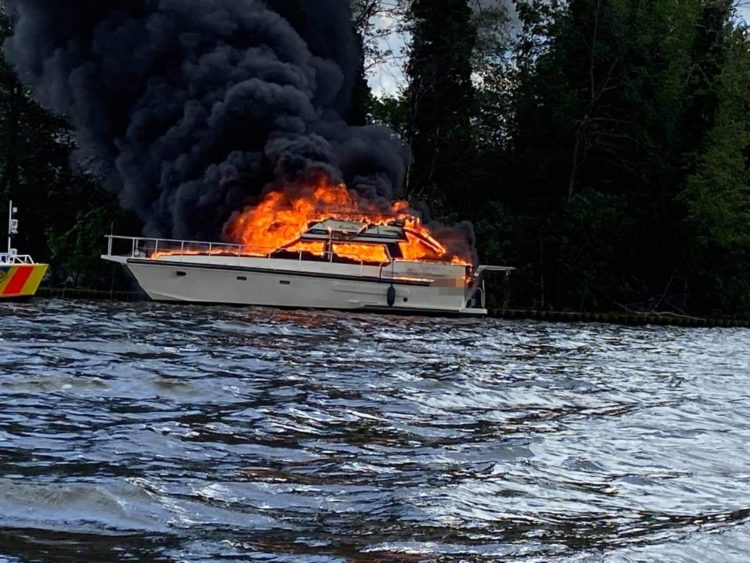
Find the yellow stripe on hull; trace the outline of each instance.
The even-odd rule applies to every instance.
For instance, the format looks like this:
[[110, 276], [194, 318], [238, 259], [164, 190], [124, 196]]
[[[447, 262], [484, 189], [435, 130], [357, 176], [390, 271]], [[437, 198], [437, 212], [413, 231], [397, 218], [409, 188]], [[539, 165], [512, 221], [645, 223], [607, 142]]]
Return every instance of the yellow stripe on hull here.
[[0, 300], [5, 299], [28, 297], [35, 295], [48, 269], [48, 264], [20, 264], [16, 265], [0, 266]]

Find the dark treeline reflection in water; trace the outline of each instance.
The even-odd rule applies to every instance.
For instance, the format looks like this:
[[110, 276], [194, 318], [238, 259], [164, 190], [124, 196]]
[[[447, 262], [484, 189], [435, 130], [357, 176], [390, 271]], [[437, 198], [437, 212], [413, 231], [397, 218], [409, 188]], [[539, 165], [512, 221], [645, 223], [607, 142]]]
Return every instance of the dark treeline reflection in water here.
[[452, 561], [749, 561], [750, 553], [750, 331], [701, 330], [390, 317], [351, 314], [178, 306], [41, 301], [0, 307], [0, 556], [12, 560], [71, 560]]

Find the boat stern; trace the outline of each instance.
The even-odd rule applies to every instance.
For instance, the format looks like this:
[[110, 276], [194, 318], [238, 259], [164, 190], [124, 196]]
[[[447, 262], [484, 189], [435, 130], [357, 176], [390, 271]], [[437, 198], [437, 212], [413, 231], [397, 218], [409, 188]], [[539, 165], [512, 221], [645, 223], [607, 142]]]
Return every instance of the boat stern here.
[[485, 278], [487, 274], [492, 272], [501, 273], [508, 277], [516, 269], [512, 267], [485, 265], [479, 265], [466, 285], [465, 301], [467, 305], [459, 314], [466, 315], [476, 315], [480, 316], [488, 314], [486, 302], [486, 296]]

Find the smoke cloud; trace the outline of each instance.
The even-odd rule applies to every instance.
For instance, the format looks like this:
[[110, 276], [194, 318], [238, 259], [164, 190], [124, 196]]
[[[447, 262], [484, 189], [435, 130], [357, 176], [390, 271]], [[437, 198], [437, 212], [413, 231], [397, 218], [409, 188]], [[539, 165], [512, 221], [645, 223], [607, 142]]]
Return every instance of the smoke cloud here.
[[340, 0], [72, 0], [6, 0], [15, 17], [15, 33], [5, 44], [6, 54], [42, 106], [69, 118], [76, 130], [79, 149], [75, 157], [85, 169], [96, 171], [119, 194], [123, 206], [136, 212], [145, 223], [147, 235], [216, 240], [228, 218], [270, 184], [288, 179], [295, 181], [324, 172], [370, 198], [398, 197], [408, 160], [407, 152], [391, 131], [378, 127], [352, 127], [346, 124], [359, 55], [347, 2]]

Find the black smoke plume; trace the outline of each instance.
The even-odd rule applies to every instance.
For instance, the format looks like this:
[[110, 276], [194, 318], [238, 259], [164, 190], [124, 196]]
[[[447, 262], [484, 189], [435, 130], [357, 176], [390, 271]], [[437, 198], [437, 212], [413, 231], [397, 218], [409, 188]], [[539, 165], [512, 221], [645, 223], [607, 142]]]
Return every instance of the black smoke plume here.
[[272, 182], [324, 172], [369, 197], [394, 198], [402, 185], [407, 161], [406, 151], [391, 131], [377, 127], [349, 127], [346, 122], [359, 56], [353, 35], [350, 9], [346, 0], [5, 0], [16, 21], [14, 35], [5, 43], [6, 54], [39, 102], [51, 111], [68, 117], [76, 129], [79, 148], [76, 157], [84, 169], [93, 170], [118, 192], [123, 206], [136, 212], [145, 223], [148, 235], [216, 240], [226, 220]]

